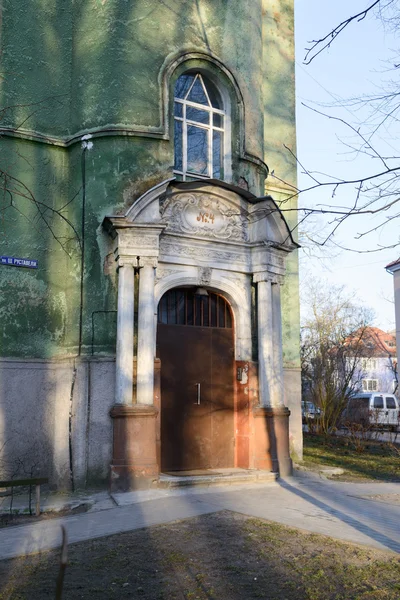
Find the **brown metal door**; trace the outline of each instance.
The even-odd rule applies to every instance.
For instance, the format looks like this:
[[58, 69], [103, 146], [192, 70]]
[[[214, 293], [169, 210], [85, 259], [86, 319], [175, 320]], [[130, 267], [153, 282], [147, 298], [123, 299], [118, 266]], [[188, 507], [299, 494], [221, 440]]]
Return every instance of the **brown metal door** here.
[[234, 467], [234, 440], [233, 389], [233, 329], [227, 329], [213, 328], [209, 330], [211, 334], [211, 422], [212, 433], [211, 437], [212, 441], [211, 450], [211, 464], [213, 468]]
[[234, 466], [233, 427], [233, 329], [158, 324], [158, 355], [161, 360], [161, 467], [163, 471], [188, 470]]

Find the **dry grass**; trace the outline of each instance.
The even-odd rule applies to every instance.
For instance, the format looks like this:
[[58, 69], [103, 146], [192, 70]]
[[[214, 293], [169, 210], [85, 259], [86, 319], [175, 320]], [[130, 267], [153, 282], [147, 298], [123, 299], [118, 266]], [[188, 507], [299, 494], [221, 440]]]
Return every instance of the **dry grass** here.
[[386, 442], [369, 441], [365, 442], [362, 451], [347, 438], [343, 436], [327, 436], [304, 433], [304, 464], [338, 467], [345, 469], [344, 476], [335, 477], [335, 479], [353, 479], [364, 480], [369, 479], [387, 481], [400, 481], [400, 462], [397, 447]]
[[[257, 598], [283, 600], [397, 600], [400, 596], [399, 570], [400, 560], [396, 555], [336, 541], [323, 536], [311, 534], [227, 511], [216, 513], [70, 546], [63, 599], [128, 599], [167, 600], [182, 599], [249, 600]], [[54, 598], [55, 583], [58, 567], [58, 552], [54, 551], [26, 558], [0, 562], [1, 600], [41, 600]]]

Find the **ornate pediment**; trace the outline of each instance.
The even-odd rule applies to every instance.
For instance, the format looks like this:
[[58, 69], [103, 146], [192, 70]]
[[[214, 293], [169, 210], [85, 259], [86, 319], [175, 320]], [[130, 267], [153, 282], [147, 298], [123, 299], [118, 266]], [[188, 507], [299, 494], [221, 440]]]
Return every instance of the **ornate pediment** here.
[[104, 219], [104, 226], [114, 240], [114, 251], [118, 260], [122, 257], [159, 257], [163, 261], [188, 265], [195, 264], [203, 268], [210, 267], [252, 273], [266, 270], [279, 275], [285, 273], [285, 255], [296, 247], [283, 216], [271, 198], [267, 197], [258, 199], [230, 185], [213, 181], [179, 182], [169, 180], [150, 189], [133, 204], [124, 215], [112, 215]]
[[211, 194], [190, 192], [169, 195], [160, 200], [160, 206], [161, 222], [166, 226], [165, 231], [171, 233], [184, 234], [203, 238], [244, 242], [249, 242], [247, 214], [240, 206], [235, 206]]

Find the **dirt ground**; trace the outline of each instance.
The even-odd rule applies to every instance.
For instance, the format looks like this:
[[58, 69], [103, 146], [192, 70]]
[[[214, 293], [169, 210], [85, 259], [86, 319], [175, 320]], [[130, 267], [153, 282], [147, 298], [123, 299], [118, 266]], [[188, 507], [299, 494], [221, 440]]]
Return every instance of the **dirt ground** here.
[[[68, 565], [65, 576], [63, 599], [120, 599], [167, 600], [182, 599], [249, 600], [253, 599], [284, 600], [398, 600], [400, 596], [400, 558], [396, 555], [336, 541], [326, 537], [309, 533], [227, 511], [221, 512], [72, 545], [68, 549]], [[0, 561], [0, 600], [43, 600], [55, 597], [55, 584], [59, 566], [59, 551], [52, 551], [22, 559]]]

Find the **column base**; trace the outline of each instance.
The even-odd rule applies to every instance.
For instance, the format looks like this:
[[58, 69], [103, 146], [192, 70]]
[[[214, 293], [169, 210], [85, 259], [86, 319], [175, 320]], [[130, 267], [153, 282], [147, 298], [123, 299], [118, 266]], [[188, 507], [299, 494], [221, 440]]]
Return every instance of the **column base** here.
[[253, 438], [252, 467], [258, 469], [271, 470], [278, 473], [283, 477], [292, 475], [293, 469], [289, 448], [289, 418], [290, 412], [285, 406], [280, 407], [253, 407]]
[[133, 491], [139, 489], [145, 489], [157, 485], [159, 477], [159, 467], [157, 462], [156, 445], [156, 422], [158, 411], [153, 405], [115, 405], [109, 413], [113, 420], [113, 456], [110, 468], [110, 487], [112, 492]]

